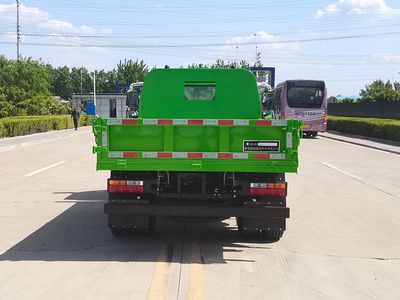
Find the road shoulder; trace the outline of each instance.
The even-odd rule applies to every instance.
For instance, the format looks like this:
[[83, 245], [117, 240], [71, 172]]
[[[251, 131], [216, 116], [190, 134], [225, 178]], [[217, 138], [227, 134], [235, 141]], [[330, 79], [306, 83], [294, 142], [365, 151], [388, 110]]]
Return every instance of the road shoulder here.
[[392, 141], [388, 140], [378, 139], [368, 137], [351, 135], [341, 133], [334, 131], [328, 131], [330, 132], [319, 133], [319, 136], [325, 138], [353, 144], [366, 147], [383, 151], [390, 152], [396, 154], [400, 154], [400, 142]]

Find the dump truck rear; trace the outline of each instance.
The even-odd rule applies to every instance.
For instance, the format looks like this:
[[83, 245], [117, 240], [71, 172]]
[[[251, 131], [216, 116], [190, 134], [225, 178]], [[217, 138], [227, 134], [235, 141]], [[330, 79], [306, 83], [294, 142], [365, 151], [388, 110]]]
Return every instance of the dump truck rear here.
[[140, 230], [154, 231], [157, 217], [161, 216], [186, 221], [217, 221], [236, 216], [239, 233], [245, 236], [263, 236], [279, 240], [286, 228], [286, 220], [289, 216], [289, 209], [286, 205], [287, 187], [284, 173], [297, 172], [301, 122], [297, 120], [270, 120], [262, 118], [262, 110], [256, 80], [252, 73], [243, 69], [154, 69], [145, 78], [138, 112], [134, 114], [138, 118], [122, 119], [98, 118], [94, 120], [93, 131], [96, 136], [96, 146], [92, 149], [97, 155], [97, 170], [111, 170], [107, 185], [109, 200], [104, 207], [112, 233], [117, 236], [130, 234]]

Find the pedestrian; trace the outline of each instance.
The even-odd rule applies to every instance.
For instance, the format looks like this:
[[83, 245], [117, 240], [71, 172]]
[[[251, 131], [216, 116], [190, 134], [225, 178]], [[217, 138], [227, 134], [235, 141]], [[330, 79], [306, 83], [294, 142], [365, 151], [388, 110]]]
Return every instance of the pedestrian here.
[[80, 114], [77, 110], [75, 106], [71, 114], [71, 116], [73, 119], [75, 130], [77, 130], [78, 126], [78, 125]]

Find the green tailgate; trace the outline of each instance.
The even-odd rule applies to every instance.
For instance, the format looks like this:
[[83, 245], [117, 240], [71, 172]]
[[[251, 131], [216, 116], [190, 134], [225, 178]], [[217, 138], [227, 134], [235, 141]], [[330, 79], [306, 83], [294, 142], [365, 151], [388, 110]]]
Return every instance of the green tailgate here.
[[[168, 171], [239, 172], [296, 172], [298, 165], [299, 128], [300, 124], [298, 120], [261, 120], [262, 109], [255, 77], [250, 71], [242, 69], [185, 69], [154, 69], [146, 75], [140, 102], [138, 119], [111, 119], [99, 118], [94, 120], [93, 127], [97, 143], [93, 150], [97, 155], [97, 170]], [[256, 151], [251, 148], [252, 143], [259, 145], [279, 144], [275, 149], [263, 148]]]
[[[300, 122], [296, 120], [199, 120], [175, 119], [116, 119], [96, 118], [93, 123], [93, 131], [96, 136], [97, 146], [93, 147], [93, 152], [97, 154], [97, 170], [167, 171], [177, 171], [228, 172], [270, 172], [277, 173], [296, 172], [298, 165], [298, 148], [300, 140]], [[244, 151], [244, 145], [245, 141], [279, 142], [279, 148], [272, 151], [259, 152]]]

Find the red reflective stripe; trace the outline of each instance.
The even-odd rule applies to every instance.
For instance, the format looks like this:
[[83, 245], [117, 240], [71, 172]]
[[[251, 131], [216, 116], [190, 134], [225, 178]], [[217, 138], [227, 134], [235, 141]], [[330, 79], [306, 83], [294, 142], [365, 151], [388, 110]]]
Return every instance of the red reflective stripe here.
[[225, 159], [231, 159], [233, 158], [233, 154], [229, 153], [218, 153], [218, 158]]
[[190, 158], [202, 158], [202, 153], [188, 153], [187, 157]]
[[128, 119], [126, 120], [122, 120], [122, 124], [137, 124], [138, 122], [138, 120], [134, 119]]
[[138, 158], [138, 152], [124, 152], [123, 155], [124, 158]]
[[268, 159], [270, 158], [270, 154], [255, 154], [254, 157], [256, 159]]
[[218, 120], [218, 124], [221, 125], [233, 125], [234, 123], [234, 121], [232, 120]]
[[260, 196], [264, 195], [264, 196], [268, 195], [269, 196], [279, 196], [283, 197], [286, 196], [286, 189], [276, 188], [268, 189], [270, 188], [250, 188], [250, 195], [255, 196]]
[[203, 120], [188, 120], [188, 125], [203, 125]]
[[173, 120], [158, 120], [158, 124], [163, 125], [169, 124], [173, 124]]
[[143, 193], [144, 191], [144, 186], [124, 186], [112, 185], [114, 186], [109, 186], [109, 192], [112, 193]]
[[172, 158], [173, 156], [173, 154], [172, 153], [162, 152], [161, 153], [157, 153], [157, 157], [160, 158]]
[[257, 126], [270, 126], [272, 125], [272, 121], [270, 120], [257, 120], [256, 123]]

